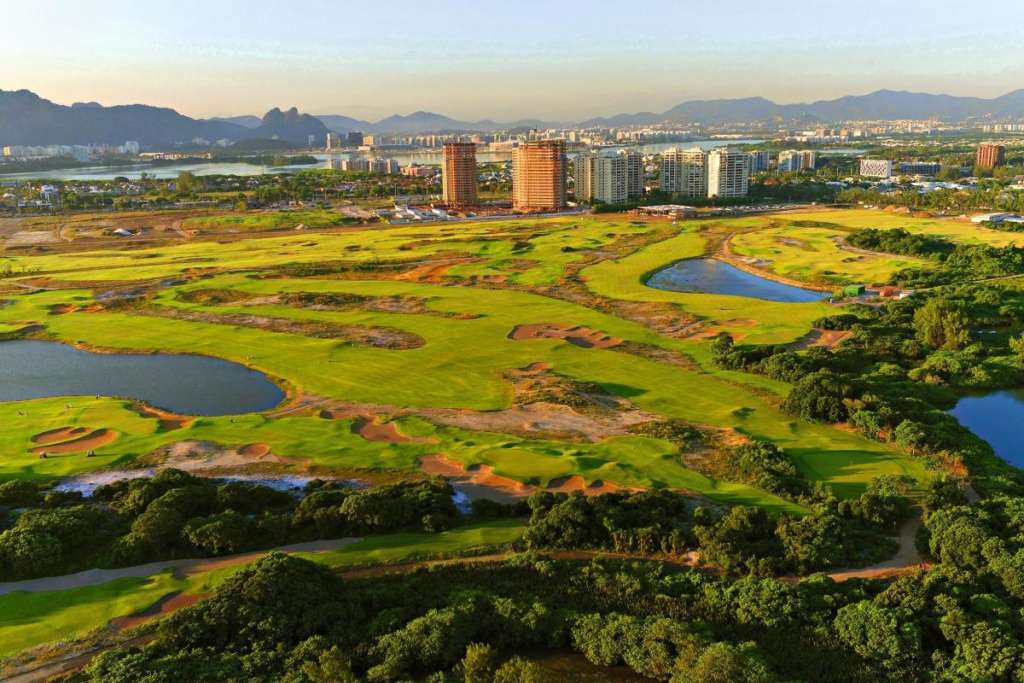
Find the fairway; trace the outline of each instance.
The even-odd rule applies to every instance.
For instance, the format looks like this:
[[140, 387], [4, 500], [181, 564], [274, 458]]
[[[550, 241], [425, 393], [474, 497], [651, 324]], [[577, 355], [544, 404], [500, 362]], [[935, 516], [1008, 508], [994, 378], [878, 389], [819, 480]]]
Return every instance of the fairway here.
[[[768, 378], [714, 368], [709, 361], [709, 338], [723, 330], [748, 343], [788, 343], [810, 332], [813, 321], [836, 310], [823, 303], [775, 303], [745, 297], [660, 291], [644, 285], [650, 273], [677, 260], [704, 255], [728, 232], [737, 255], [792, 232], [815, 250], [836, 247], [831, 232], [898, 217], [880, 212], [821, 212], [680, 223], [615, 215], [336, 229], [333, 215], [276, 217], [272, 214], [206, 216], [190, 219], [192, 226], [268, 230], [294, 219], [326, 228], [304, 234], [235, 235], [231, 240], [176, 239], [156, 247], [5, 256], [13, 276], [0, 282], [9, 303], [0, 309], [0, 329], [100, 350], [202, 354], [230, 360], [266, 374], [286, 391], [286, 401], [265, 413], [166, 420], [127, 398], [85, 396], [0, 404], [0, 476], [47, 480], [101, 469], [182, 464], [197, 447], [215, 464], [370, 478], [421, 475], [420, 459], [438, 453], [467, 468], [486, 467], [499, 477], [542, 489], [577, 475], [588, 484], [687, 490], [720, 502], [758, 504], [774, 510], [800, 510], [799, 506], [745, 483], [723, 481], [693, 468], [684, 446], [637, 432], [632, 425], [671, 418], [728, 439], [759, 438], [784, 448], [807, 476], [830, 483], [841, 496], [856, 495], [880, 473], [928, 477], [923, 461], [849, 432], [784, 416], [777, 406], [790, 387]], [[38, 459], [31, 450], [40, 433], [64, 429], [113, 431], [92, 457], [76, 452]], [[785, 244], [772, 258], [773, 269], [800, 279], [821, 252]], [[879, 255], [850, 266], [850, 276], [879, 277], [904, 263]], [[570, 330], [559, 335], [512, 336], [519, 327]], [[831, 222], [843, 228], [800, 227], [806, 222]], [[575, 328], [599, 343], [573, 338]]]

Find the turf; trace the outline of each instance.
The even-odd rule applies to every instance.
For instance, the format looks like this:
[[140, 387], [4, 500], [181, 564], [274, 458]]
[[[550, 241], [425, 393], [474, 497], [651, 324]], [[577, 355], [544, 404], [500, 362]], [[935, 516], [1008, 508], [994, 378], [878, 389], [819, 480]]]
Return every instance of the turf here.
[[142, 578], [126, 578], [95, 586], [60, 591], [31, 593], [21, 592], [0, 596], [0, 659], [45, 643], [78, 638], [96, 629], [112, 619], [141, 611], [165, 595], [180, 588], [181, 581], [173, 578], [169, 571]]
[[[612, 216], [383, 227], [215, 242], [196, 240], [157, 248], [14, 257], [12, 262], [66, 288], [9, 296], [14, 302], [0, 309], [0, 326], [43, 325], [48, 337], [106, 349], [210, 354], [247, 365], [274, 378], [291, 392], [396, 409], [493, 411], [509, 407], [514, 396], [507, 371], [543, 361], [559, 374], [597, 385], [651, 413], [770, 440], [788, 449], [805, 473], [833, 485], [840, 495], [856, 495], [872, 477], [891, 472], [926, 478], [923, 463], [886, 446], [833, 428], [788, 419], [776, 407], [790, 387], [765, 378], [717, 369], [710, 363], [708, 341], [668, 338], [636, 322], [554, 296], [570, 268], [580, 269], [579, 280], [594, 296], [640, 304], [673, 305], [716, 328], [742, 334], [751, 344], [794, 341], [809, 330], [813, 320], [836, 310], [822, 303], [782, 304], [741, 297], [667, 292], [645, 286], [646, 276], [673, 261], [705, 254], [709, 230], [756, 231], [763, 217], [727, 221], [643, 222]], [[388, 444], [367, 441], [352, 433], [352, 422], [308, 415], [201, 418], [183, 430], [164, 431], [125, 401], [81, 397], [1, 405], [0, 477], [58, 477], [99, 468], [127, 466], [158, 447], [182, 440], [209, 441], [232, 447], [260, 441], [298, 466], [322, 470], [414, 471], [421, 456], [439, 451], [467, 465], [487, 464], [506, 477], [542, 485], [570, 473], [627, 486], [685, 488], [725, 502], [753, 503], [780, 510], [795, 506], [749, 486], [712, 480], [686, 467], [673, 445], [654, 439], [618, 437], [594, 443], [520, 438], [408, 423], [405, 427], [426, 433], [434, 443]], [[300, 324], [389, 328], [418, 336], [424, 343], [417, 348], [396, 350], [239, 324], [181, 318], [181, 316], [262, 316]], [[285, 264], [345, 262], [371, 266], [387, 260], [419, 264], [452, 257], [458, 261], [442, 283], [376, 278], [372, 269], [354, 279], [278, 277], [272, 269]], [[508, 335], [518, 324], [579, 324], [637, 344], [683, 354], [694, 366], [665, 363], [613, 349], [582, 348], [558, 339], [511, 340]], [[38, 460], [28, 452], [33, 434], [67, 425], [115, 429], [120, 438], [98, 450], [96, 459], [77, 455]], [[94, 287], [172, 277], [196, 268], [209, 270], [208, 276], [183, 283], [165, 281], [143, 314], [132, 307], [54, 314], [55, 306], [94, 304]], [[426, 303], [427, 311], [325, 310], [286, 305], [274, 297], [299, 293], [413, 298]], [[187, 294], [198, 288], [231, 291], [256, 302], [199, 303]], [[619, 245], [631, 240], [639, 246], [622, 249]]]

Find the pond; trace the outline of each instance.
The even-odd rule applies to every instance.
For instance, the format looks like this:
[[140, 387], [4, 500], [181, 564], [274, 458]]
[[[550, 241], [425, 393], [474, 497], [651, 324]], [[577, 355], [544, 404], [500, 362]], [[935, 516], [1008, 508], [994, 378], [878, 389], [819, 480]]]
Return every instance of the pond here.
[[993, 392], [987, 395], [969, 396], [961, 399], [950, 413], [964, 426], [989, 443], [999, 457], [1015, 467], [1024, 468], [1024, 437], [1022, 437], [1021, 426], [1024, 422], [1024, 389]]
[[776, 282], [747, 272], [716, 259], [687, 259], [675, 263], [654, 273], [645, 284], [656, 289], [680, 292], [720, 294], [742, 296], [783, 303], [803, 303], [819, 301], [826, 297], [826, 293]]
[[0, 401], [17, 401], [60, 396], [105, 396], [140, 400], [158, 408], [186, 415], [213, 416], [241, 414], [266, 410], [283, 401], [284, 393], [276, 384], [263, 374], [232, 362], [206, 356], [161, 354], [110, 354], [89, 352], [56, 342], [19, 340], [0, 343]]

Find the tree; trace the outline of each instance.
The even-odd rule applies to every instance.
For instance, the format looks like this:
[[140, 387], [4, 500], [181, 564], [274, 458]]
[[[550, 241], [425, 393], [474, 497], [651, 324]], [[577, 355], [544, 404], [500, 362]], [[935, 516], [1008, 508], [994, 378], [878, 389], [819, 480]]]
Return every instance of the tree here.
[[914, 327], [917, 338], [920, 342], [933, 348], [958, 349], [965, 345], [969, 339], [970, 328], [968, 318], [960, 307], [949, 301], [939, 298], [933, 298], [915, 312], [914, 317]]
[[338, 647], [334, 646], [328, 650], [323, 651], [316, 662], [305, 662], [302, 666], [302, 672], [314, 683], [358, 683], [358, 679], [352, 671], [351, 660], [343, 655]]
[[702, 653], [692, 668], [686, 668], [677, 672], [671, 679], [671, 683], [770, 683], [777, 680], [765, 663], [753, 643], [745, 643], [737, 646], [726, 642], [713, 643]]
[[882, 666], [895, 674], [910, 672], [918, 666], [922, 659], [922, 635], [912, 612], [902, 607], [892, 608], [882, 607], [868, 600], [863, 600], [840, 609], [834, 621], [834, 626], [841, 641], [848, 645], [860, 656], [870, 661], [880, 662]]
[[528, 661], [518, 656], [514, 656], [508, 660], [497, 670], [493, 679], [494, 683], [543, 683], [544, 679], [542, 670], [536, 663]]
[[470, 643], [467, 647], [465, 655], [462, 661], [462, 668], [465, 683], [492, 683], [497, 669], [497, 654], [489, 644]]

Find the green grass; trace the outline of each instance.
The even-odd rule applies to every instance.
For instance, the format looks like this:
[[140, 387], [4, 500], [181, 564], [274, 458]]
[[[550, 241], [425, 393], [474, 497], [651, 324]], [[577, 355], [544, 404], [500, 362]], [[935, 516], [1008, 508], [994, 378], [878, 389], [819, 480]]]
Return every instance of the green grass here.
[[[137, 315], [130, 310], [50, 315], [54, 304], [91, 304], [92, 292], [85, 288], [22, 294], [0, 311], [0, 325], [42, 324], [54, 338], [110, 349], [208, 354], [245, 364], [278, 379], [286, 387], [333, 399], [416, 410], [455, 409], [490, 411], [509, 407], [513, 391], [506, 372], [536, 362], [547, 362], [555, 372], [598, 385], [652, 413], [771, 440], [792, 452], [802, 470], [835, 486], [840, 495], [856, 495], [872, 477], [893, 472], [926, 478], [923, 464], [889, 447], [830, 427], [789, 419], [775, 407], [790, 387], [761, 377], [714, 368], [705, 342], [671, 339], [639, 324], [560, 299], [517, 289], [435, 285], [389, 280], [253, 279], [260, 269], [297, 261], [399, 259], [414, 261], [432, 254], [469, 254], [478, 259], [454, 268], [451, 275], [464, 279], [502, 272], [520, 288], [553, 283], [566, 267], [622, 238], [666, 230], [668, 224], [573, 217], [383, 228], [213, 243], [198, 241], [154, 249], [17, 257], [19, 267], [39, 267], [52, 278], [74, 282], [162, 277], [188, 267], [218, 267], [222, 272], [208, 279], [162, 289], [151, 305], [184, 312], [272, 316], [308, 323], [396, 328], [420, 336], [426, 343], [418, 349], [392, 350], [241, 326]], [[43, 478], [127, 464], [163, 445], [183, 440], [211, 441], [230, 447], [261, 441], [299, 467], [411, 471], [424, 454], [440, 452], [467, 464], [489, 464], [500, 474], [539, 485], [572, 473], [625, 486], [685, 488], [725, 502], [753, 503], [776, 509], [795, 509], [792, 505], [750, 486], [714, 481], [685, 467], [672, 445], [657, 440], [618, 437], [594, 443], [529, 439], [408, 423], [436, 440], [434, 444], [387, 444], [366, 441], [351, 432], [351, 422], [304, 416], [272, 418], [262, 415], [198, 419], [187, 430], [159, 432], [156, 419], [137, 416], [125, 402], [91, 397], [0, 405], [0, 476]], [[678, 234], [617, 260], [605, 261], [581, 270], [586, 285], [601, 296], [640, 303], [673, 304], [753, 343], [791, 341], [807, 331], [813, 319], [836, 310], [822, 304], [780, 304], [741, 297], [667, 292], [646, 287], [645, 276], [674, 260], [702, 255], [706, 247], [700, 228], [720, 224], [696, 221], [679, 225]], [[556, 339], [513, 341], [507, 336], [518, 324], [580, 324], [635, 343], [681, 352], [696, 361], [697, 369], [665, 364], [612, 349], [584, 349]], [[466, 315], [459, 317], [361, 310], [312, 310], [274, 303], [270, 296], [297, 292], [416, 297], [435, 311]], [[77, 455], [39, 460], [29, 453], [31, 436], [48, 429], [76, 425], [117, 430], [121, 436], [90, 459]], [[179, 300], [179, 293], [198, 288], [229, 289], [264, 300], [260, 305], [205, 305]], [[758, 219], [741, 219], [749, 229]]]
[[[185, 579], [175, 579], [169, 570], [148, 577], [120, 579], [96, 586], [48, 592], [19, 592], [0, 596], [0, 659], [40, 645], [81, 637], [104, 626], [112, 619], [140, 612], [172, 592], [199, 594], [209, 593], [225, 580], [247, 566], [242, 564], [200, 573]], [[300, 557], [336, 568], [420, 560], [450, 556], [506, 546], [522, 536], [525, 526], [520, 520], [502, 520], [464, 526], [436, 534], [406, 533], [368, 537], [337, 551], [295, 554]]]
[[760, 266], [784, 277], [818, 284], [887, 283], [894, 273], [905, 268], [930, 268], [934, 263], [925, 259], [895, 257], [887, 255], [870, 255], [839, 247], [837, 241], [849, 233], [839, 229], [797, 226], [785, 221], [783, 226], [737, 234], [731, 241], [732, 251], [738, 255], [769, 262]]
[[418, 532], [369, 537], [337, 550], [320, 553], [300, 553], [296, 555], [339, 569], [354, 566], [389, 564], [441, 557], [506, 546], [518, 540], [525, 531], [525, 526], [520, 520], [502, 520], [462, 527], [435, 534]]
[[0, 659], [42, 644], [80, 637], [102, 626], [112, 619], [141, 611], [165, 595], [181, 588], [182, 582], [174, 578], [169, 571], [143, 578], [126, 578], [95, 586], [60, 591], [27, 593], [18, 592], [0, 596]]

